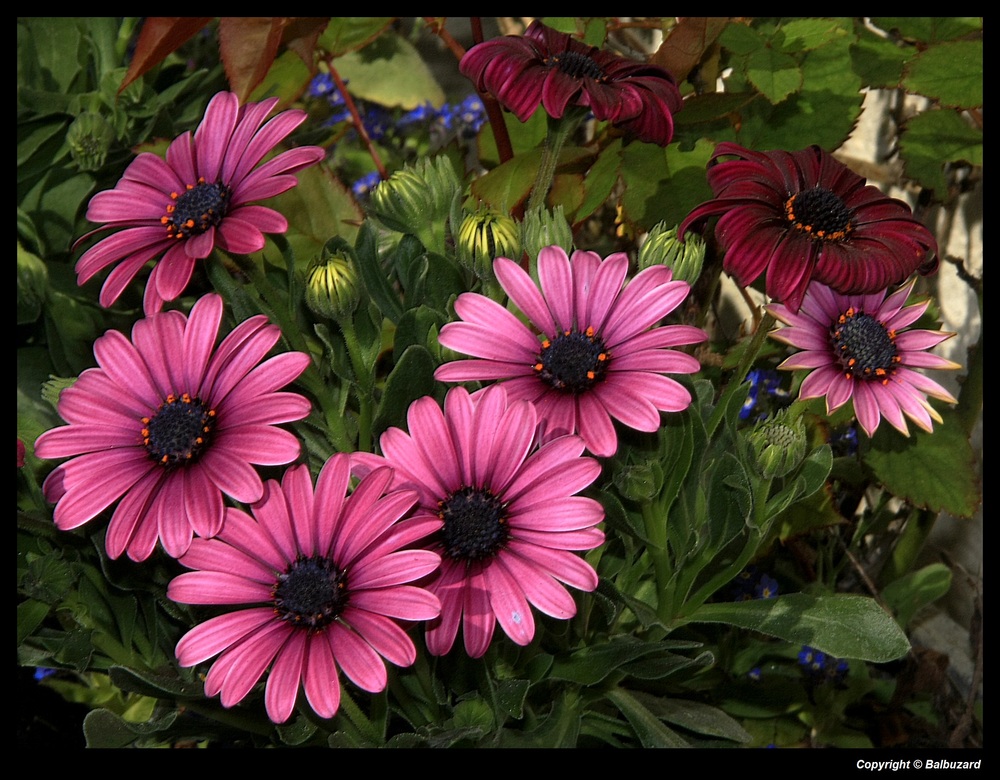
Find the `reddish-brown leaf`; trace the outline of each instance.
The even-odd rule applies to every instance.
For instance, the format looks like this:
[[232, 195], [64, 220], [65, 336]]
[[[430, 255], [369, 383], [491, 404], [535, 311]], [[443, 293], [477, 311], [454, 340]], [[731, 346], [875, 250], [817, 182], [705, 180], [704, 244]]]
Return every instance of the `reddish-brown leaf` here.
[[730, 20], [725, 17], [682, 17], [666, 37], [663, 43], [651, 58], [651, 62], [665, 68], [680, 81], [684, 80], [694, 67], [698, 65], [705, 53], [718, 37]]
[[283, 32], [282, 43], [290, 50], [297, 54], [311, 71], [315, 69], [314, 56], [316, 42], [329, 22], [330, 17], [301, 17], [290, 19]]
[[127, 73], [119, 89], [119, 93], [159, 63], [209, 23], [213, 17], [148, 17], [144, 22], [137, 41], [135, 51]]
[[255, 87], [263, 81], [277, 54], [284, 28], [289, 21], [288, 17], [221, 17], [219, 24], [219, 35], [220, 55], [230, 88], [238, 97], [241, 103], [245, 102]]

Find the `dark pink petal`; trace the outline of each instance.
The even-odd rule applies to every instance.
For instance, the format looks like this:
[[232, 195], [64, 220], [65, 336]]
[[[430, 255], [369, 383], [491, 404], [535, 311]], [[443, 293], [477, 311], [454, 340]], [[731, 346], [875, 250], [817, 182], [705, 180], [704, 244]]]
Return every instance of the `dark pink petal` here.
[[345, 621], [381, 655], [394, 665], [402, 667], [410, 666], [416, 659], [416, 649], [408, 634], [400, 628], [398, 624], [380, 615], [357, 609], [349, 609], [343, 617]]
[[334, 656], [345, 675], [361, 689], [373, 693], [384, 690], [387, 680], [386, 668], [383, 660], [375, 651], [359, 634], [335, 621], [326, 631]]
[[[533, 639], [535, 631], [534, 618], [520, 583], [511, 576], [510, 572], [497, 562], [484, 568], [483, 574], [492, 610], [505, 633], [516, 644], [525, 646]], [[539, 575], [529, 570], [524, 574], [530, 581]]]
[[331, 647], [325, 636], [316, 636], [307, 645], [307, 664], [304, 676], [304, 688], [310, 707], [322, 718], [332, 718], [339, 708], [341, 694], [339, 677], [336, 664]]
[[192, 604], [252, 604], [271, 601], [271, 590], [274, 583], [266, 584], [252, 581], [241, 575], [215, 571], [196, 571], [180, 574], [170, 582], [170, 598], [181, 603]]
[[271, 666], [265, 686], [265, 707], [269, 717], [275, 723], [283, 723], [291, 717], [296, 701], [306, 662], [307, 644], [318, 640], [308, 637], [303, 631], [290, 632], [286, 642], [278, 652]]
[[[185, 634], [177, 644], [175, 651], [179, 664], [186, 667], [196, 665], [216, 655], [273, 620], [272, 610], [268, 608], [254, 608], [225, 614], [211, 618], [193, 628]], [[170, 586], [168, 588], [168, 597], [172, 598]]]

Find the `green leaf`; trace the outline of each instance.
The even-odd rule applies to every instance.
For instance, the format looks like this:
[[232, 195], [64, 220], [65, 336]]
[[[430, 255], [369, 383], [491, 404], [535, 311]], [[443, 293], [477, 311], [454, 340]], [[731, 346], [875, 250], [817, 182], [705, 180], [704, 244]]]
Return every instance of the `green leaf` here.
[[780, 28], [780, 33], [783, 39], [781, 45], [782, 51], [790, 53], [816, 49], [829, 43], [832, 38], [843, 37], [848, 34], [844, 21], [834, 18], [808, 17], [791, 20], [782, 24]]
[[625, 716], [634, 730], [644, 748], [677, 748], [692, 747], [689, 743], [660, 721], [658, 717], [651, 712], [630, 693], [617, 687], [605, 695]]
[[747, 58], [746, 67], [747, 79], [773, 104], [780, 103], [793, 93], [800, 90], [803, 80], [802, 73], [795, 59], [789, 55], [767, 47], [753, 53]]
[[17, 641], [19, 645], [33, 633], [38, 628], [48, 615], [50, 607], [46, 603], [32, 599], [28, 599], [17, 604]]
[[701, 202], [713, 197], [705, 177], [705, 168], [714, 148], [714, 143], [703, 139], [696, 143], [693, 149], [685, 151], [673, 144], [665, 149], [649, 144], [631, 143], [623, 149], [621, 157], [621, 178], [625, 191], [622, 201], [624, 216], [637, 228], [647, 230], [661, 220], [671, 226], [682, 221], [689, 211]]
[[897, 622], [871, 598], [845, 594], [814, 596], [801, 593], [794, 593], [767, 600], [702, 604], [689, 618], [689, 622], [723, 623], [778, 637], [794, 644], [808, 645], [836, 657], [883, 663], [902, 657], [909, 651], [909, 642]]
[[975, 108], [983, 106], [983, 41], [958, 41], [939, 44], [925, 50], [909, 63], [903, 85], [908, 91], [931, 98], [946, 106], [960, 108]]
[[883, 599], [894, 611], [900, 624], [906, 627], [915, 614], [923, 607], [933, 603], [947, 594], [950, 589], [952, 581], [952, 572], [942, 563], [934, 563], [900, 577], [882, 589], [881, 594]]
[[555, 659], [549, 679], [566, 680], [585, 685], [594, 685], [627, 664], [651, 654], [664, 652], [657, 644], [644, 642], [628, 638], [617, 638], [606, 643], [587, 646], [573, 653], [568, 657]]
[[335, 56], [341, 56], [366, 46], [392, 24], [394, 17], [332, 17], [319, 39], [317, 46]]
[[802, 88], [776, 106], [760, 99], [749, 105], [742, 111], [742, 125], [737, 135], [740, 144], [749, 148], [768, 149], [800, 149], [814, 143], [826, 149], [835, 149], [850, 135], [860, 115], [862, 102], [861, 79], [853, 74], [849, 39], [845, 37], [833, 39], [829, 45], [804, 53], [801, 60]]
[[355, 241], [364, 214], [351, 193], [329, 170], [325, 165], [321, 164], [306, 168], [296, 173], [298, 185], [268, 201], [267, 205], [286, 216], [289, 223], [289, 229], [285, 236], [297, 257], [303, 264], [303, 272], [308, 261], [321, 252], [330, 237], [339, 236], [350, 243]]
[[177, 712], [172, 710], [164, 713], [159, 717], [144, 723], [132, 723], [106, 709], [96, 709], [87, 714], [83, 723], [83, 730], [88, 748], [119, 748], [133, 745], [143, 736], [153, 735], [170, 727], [177, 717]]
[[902, 129], [899, 143], [900, 155], [903, 161], [906, 175], [926, 188], [932, 189], [942, 197], [947, 193], [947, 181], [944, 174], [945, 163], [962, 161], [974, 165], [983, 165], [983, 131], [970, 125], [959, 113], [949, 110], [930, 110], [908, 119]]
[[928, 43], [953, 40], [983, 29], [983, 17], [872, 17], [871, 22], [877, 27], [888, 32], [895, 32], [906, 40]]
[[980, 490], [974, 468], [975, 457], [970, 443], [953, 411], [947, 410], [941, 414], [944, 422], [936, 425], [933, 433], [927, 433], [919, 429], [913, 430], [909, 437], [905, 437], [889, 425], [881, 425], [872, 441], [872, 447], [865, 456], [865, 462], [882, 485], [891, 493], [916, 506], [937, 512], [944, 511], [959, 517], [972, 517], [981, 499]]
[[851, 57], [853, 70], [860, 76], [864, 85], [873, 88], [893, 89], [898, 87], [902, 77], [904, 65], [914, 54], [914, 49], [899, 46], [890, 39], [877, 35], [863, 25], [858, 23], [858, 39], [851, 44]]
[[390, 107], [400, 107], [407, 111], [428, 103], [439, 109], [445, 101], [445, 95], [430, 69], [415, 47], [404, 38], [393, 32], [387, 31], [360, 50], [346, 54], [334, 63], [340, 75], [346, 82], [351, 95]]
[[383, 267], [379, 256], [377, 238], [377, 230], [371, 221], [366, 220], [359, 231], [355, 246], [358, 271], [367, 291], [384, 316], [397, 323], [403, 312], [397, 293], [393, 288]]
[[634, 692], [635, 698], [646, 706], [649, 711], [657, 717], [695, 733], [713, 737], [717, 737], [743, 743], [751, 741], [752, 737], [738, 722], [717, 707], [693, 700], [668, 697], [653, 696], [640, 692]]
[[120, 666], [111, 666], [108, 671], [109, 678], [112, 684], [123, 691], [159, 699], [186, 698], [202, 698], [204, 694], [204, 684], [186, 681], [175, 675], [171, 676]]
[[433, 392], [435, 385], [433, 374], [437, 366], [435, 361], [427, 349], [420, 345], [415, 344], [406, 348], [396, 365], [387, 378], [386, 385], [376, 414], [372, 423], [372, 434], [373, 440], [377, 439], [383, 431], [392, 426], [405, 427], [405, 418], [407, 409], [414, 400]]

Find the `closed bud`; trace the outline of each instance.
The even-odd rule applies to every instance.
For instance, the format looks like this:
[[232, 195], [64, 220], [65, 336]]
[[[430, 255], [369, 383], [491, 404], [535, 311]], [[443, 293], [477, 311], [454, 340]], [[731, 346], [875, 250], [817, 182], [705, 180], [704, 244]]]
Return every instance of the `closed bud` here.
[[112, 127], [99, 113], [83, 112], [75, 119], [68, 129], [66, 139], [72, 158], [81, 171], [93, 171], [102, 167], [115, 136]]
[[393, 173], [371, 191], [368, 207], [370, 213], [387, 227], [398, 232], [415, 235], [430, 250], [443, 254], [445, 246], [445, 228], [453, 200], [460, 188], [460, 183], [450, 160], [447, 156], [439, 156], [432, 159], [425, 158]]
[[571, 227], [565, 216], [561, 205], [551, 211], [542, 207], [530, 210], [526, 214], [522, 223], [522, 246], [531, 258], [536, 258], [541, 250], [546, 247], [555, 245], [563, 248], [569, 255], [573, 250], [573, 236]]
[[519, 263], [521, 254], [520, 226], [511, 216], [485, 208], [481, 208], [475, 212], [466, 214], [461, 223], [456, 240], [456, 252], [459, 262], [474, 273], [479, 278], [485, 280], [493, 279], [493, 261], [498, 257], [507, 257]]
[[678, 239], [677, 226], [668, 229], [665, 223], [660, 222], [651, 229], [639, 250], [637, 262], [640, 270], [655, 265], [664, 265], [672, 270], [674, 279], [684, 281], [693, 285], [701, 273], [706, 251], [705, 241], [699, 236], [689, 233], [683, 243]]
[[323, 250], [322, 254], [311, 262], [306, 271], [305, 299], [307, 306], [316, 314], [338, 321], [352, 315], [361, 297], [360, 281], [352, 258], [345, 252], [331, 251], [329, 243]]
[[805, 457], [807, 449], [807, 436], [804, 424], [800, 417], [790, 415], [786, 408], [776, 413], [774, 417], [759, 421], [749, 433], [748, 438], [753, 454], [758, 472], [766, 479], [786, 476], [798, 467]]

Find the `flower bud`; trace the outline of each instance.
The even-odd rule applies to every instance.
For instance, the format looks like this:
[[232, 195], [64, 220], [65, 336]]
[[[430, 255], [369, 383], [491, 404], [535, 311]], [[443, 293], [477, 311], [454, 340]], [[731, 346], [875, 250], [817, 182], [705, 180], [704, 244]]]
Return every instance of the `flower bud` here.
[[305, 298], [307, 306], [316, 314], [336, 320], [351, 316], [356, 308], [361, 296], [360, 281], [352, 258], [345, 252], [332, 251], [329, 242], [319, 257], [314, 259], [307, 268]]
[[659, 264], [664, 265], [672, 270], [674, 279], [694, 284], [701, 272], [706, 252], [705, 240], [694, 234], [688, 234], [683, 243], [679, 240], [676, 226], [667, 230], [665, 222], [660, 222], [651, 229], [639, 250], [637, 262], [640, 270]]
[[573, 236], [571, 227], [564, 215], [563, 208], [560, 204], [554, 210], [550, 211], [542, 207], [529, 211], [525, 216], [521, 226], [522, 232], [522, 246], [531, 258], [536, 258], [543, 248], [554, 245], [561, 246], [569, 255], [573, 249]]
[[445, 246], [445, 227], [453, 199], [461, 186], [449, 157], [441, 155], [432, 159], [425, 158], [412, 165], [408, 165], [392, 174], [371, 191], [368, 207], [370, 213], [387, 227], [396, 231], [414, 235], [419, 238], [427, 249], [443, 254]]
[[507, 257], [519, 263], [521, 255], [520, 226], [514, 219], [507, 215], [485, 208], [481, 208], [475, 212], [466, 214], [461, 223], [456, 240], [456, 251], [459, 262], [474, 273], [481, 279], [487, 280], [493, 278], [493, 261], [498, 257]]
[[808, 442], [804, 423], [800, 417], [788, 415], [788, 410], [784, 409], [776, 413], [774, 417], [759, 421], [749, 433], [748, 438], [755, 459], [758, 473], [766, 479], [786, 476], [800, 465], [805, 457]]
[[93, 171], [99, 169], [104, 163], [108, 152], [115, 137], [113, 129], [101, 115], [93, 112], [83, 112], [75, 119], [68, 129], [66, 139], [72, 158], [81, 171]]

